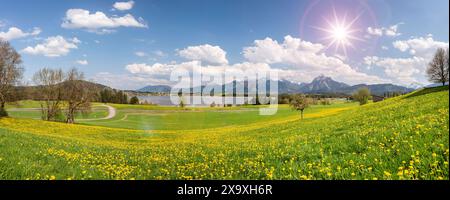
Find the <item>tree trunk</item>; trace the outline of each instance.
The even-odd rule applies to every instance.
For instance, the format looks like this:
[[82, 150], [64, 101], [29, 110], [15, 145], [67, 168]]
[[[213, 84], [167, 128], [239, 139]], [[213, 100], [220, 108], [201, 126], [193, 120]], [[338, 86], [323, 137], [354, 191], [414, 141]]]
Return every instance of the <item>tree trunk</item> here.
[[301, 110], [301, 118], [303, 121], [303, 110]]
[[66, 122], [70, 124], [73, 124], [74, 122], [74, 111], [76, 110], [74, 110], [72, 105], [69, 105], [67, 116], [67, 120]]
[[66, 122], [69, 124], [73, 124], [74, 122], [74, 121], [73, 117], [69, 117]]
[[0, 117], [4, 117], [8, 116], [8, 115], [5, 109], [5, 102], [1, 102], [0, 105], [1, 103], [0, 108]]

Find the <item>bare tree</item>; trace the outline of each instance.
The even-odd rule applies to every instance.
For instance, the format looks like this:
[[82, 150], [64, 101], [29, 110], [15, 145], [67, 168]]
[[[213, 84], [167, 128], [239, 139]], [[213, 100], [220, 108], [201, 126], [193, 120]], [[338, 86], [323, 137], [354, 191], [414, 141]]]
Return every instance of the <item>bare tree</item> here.
[[309, 107], [309, 106], [312, 102], [313, 101], [309, 98], [308, 98], [303, 94], [297, 94], [296, 96], [295, 94], [290, 102], [290, 105], [292, 108], [301, 112], [301, 119], [303, 119], [303, 113], [305, 109]]
[[442, 85], [446, 85], [444, 84], [449, 81], [449, 61], [448, 48], [447, 51], [442, 48], [438, 48], [432, 60], [428, 65], [427, 74], [430, 82], [437, 83], [442, 83]]
[[57, 118], [61, 111], [62, 103], [62, 87], [61, 83], [63, 82], [64, 78], [64, 72], [60, 69], [53, 69], [43, 68], [34, 74], [33, 79], [36, 85], [38, 85], [41, 95], [42, 99], [41, 103], [42, 119], [44, 120], [53, 121], [57, 120]]
[[8, 42], [0, 40], [0, 117], [8, 115], [5, 109], [5, 103], [12, 99], [12, 88], [18, 83], [22, 76], [23, 70], [21, 63], [22, 63], [21, 56], [16, 51]]
[[66, 117], [66, 123], [75, 123], [75, 115], [79, 112], [86, 113], [91, 110], [91, 101], [95, 96], [94, 90], [88, 82], [84, 81], [84, 75], [81, 71], [80, 73], [76, 68], [72, 68], [66, 75], [66, 79], [64, 83], [64, 99], [67, 104]]
[[[450, 79], [449, 80], [450, 69], [449, 71], [450, 63], [450, 57], [449, 59], [450, 55], [449, 55], [450, 53], [449, 48], [447, 48], [445, 56], [445, 67], [444, 69], [445, 73], [443, 73], [447, 75], [447, 83]], [[444, 84], [445, 86], [445, 83]]]

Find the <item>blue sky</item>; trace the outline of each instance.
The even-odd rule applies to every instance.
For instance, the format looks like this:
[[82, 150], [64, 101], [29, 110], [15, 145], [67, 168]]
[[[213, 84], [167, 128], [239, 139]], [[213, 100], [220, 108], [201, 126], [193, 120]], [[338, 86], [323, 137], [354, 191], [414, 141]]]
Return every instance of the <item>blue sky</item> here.
[[[84, 72], [89, 79], [121, 89], [134, 89], [151, 84], [172, 84], [168, 79], [170, 71], [178, 67], [189, 65], [198, 65], [208, 67], [243, 67], [257, 70], [261, 67], [279, 68], [281, 77], [295, 82], [310, 82], [316, 75], [323, 74], [351, 84], [363, 83], [428, 84], [424, 75], [426, 64], [437, 47], [448, 47], [449, 29], [449, 0], [397, 0], [393, 1], [381, 0], [312, 0], [308, 1], [280, 0], [276, 1], [262, 0], [233, 1], [227, 0], [205, 0], [175, 1], [137, 0], [115, 4], [120, 1], [91, 1], [45, 0], [37, 2], [29, 0], [0, 0], [0, 38], [8, 41], [22, 54], [25, 68], [25, 82], [31, 83], [32, 74], [42, 67], [63, 68], [77, 67]], [[336, 48], [336, 42], [330, 45], [336, 39], [334, 9], [338, 22], [348, 26], [350, 19], [357, 19], [348, 29], [348, 44]]]

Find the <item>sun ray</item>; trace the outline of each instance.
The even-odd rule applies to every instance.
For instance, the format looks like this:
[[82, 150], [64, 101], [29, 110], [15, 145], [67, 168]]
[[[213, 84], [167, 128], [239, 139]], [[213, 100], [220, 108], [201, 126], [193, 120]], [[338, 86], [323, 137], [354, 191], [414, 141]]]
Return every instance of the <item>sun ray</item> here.
[[355, 17], [348, 20], [348, 14], [347, 12], [342, 15], [342, 18], [339, 18], [335, 8], [333, 6], [332, 11], [333, 19], [329, 19], [324, 17], [323, 18], [328, 27], [312, 27], [325, 33], [329, 35], [320, 39], [329, 41], [327, 46], [326, 44], [326, 49], [328, 49], [334, 45], [335, 52], [339, 52], [337, 51], [342, 50], [347, 58], [347, 46], [353, 49], [357, 49], [356, 48], [352, 41], [366, 41], [363, 39], [356, 36], [355, 37], [355, 33], [361, 31], [357, 29], [353, 29], [353, 27], [360, 18], [362, 14], [362, 12]]

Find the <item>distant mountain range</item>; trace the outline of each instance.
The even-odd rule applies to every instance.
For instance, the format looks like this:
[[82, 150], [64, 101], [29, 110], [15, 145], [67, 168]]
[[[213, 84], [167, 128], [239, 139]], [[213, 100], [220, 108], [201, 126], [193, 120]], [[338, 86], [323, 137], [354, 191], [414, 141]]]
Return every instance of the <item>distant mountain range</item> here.
[[279, 82], [279, 93], [298, 93], [321, 94], [351, 94], [359, 89], [359, 88], [366, 87], [370, 90], [372, 94], [382, 96], [386, 93], [391, 92], [407, 93], [412, 91], [415, 89], [391, 84], [371, 84], [373, 85], [365, 84], [360, 84], [351, 86], [347, 84], [340, 82], [335, 81], [329, 77], [323, 76], [319, 76], [314, 79], [311, 83], [303, 83], [299, 84], [293, 83], [289, 81], [284, 80]]
[[[372, 94], [376, 95], [381, 96], [388, 92], [396, 92], [405, 93], [413, 91], [415, 89], [391, 84], [360, 84], [352, 86], [344, 83], [335, 81], [331, 78], [322, 75], [317, 77], [310, 83], [296, 83], [286, 80], [278, 80], [278, 93], [281, 94], [286, 93], [290, 94], [295, 93], [322, 94], [343, 94], [347, 95], [351, 94], [357, 90], [362, 87], [366, 87], [370, 90]], [[248, 82], [236, 82], [234, 83], [229, 83], [222, 87], [235, 89], [236, 88], [241, 88], [240, 90], [236, 90], [236, 93], [240, 94], [249, 93], [254, 93], [255, 87], [251, 87], [253, 90], [248, 91], [247, 84], [248, 86]], [[136, 91], [139, 92], [167, 93], [169, 93], [172, 87], [165, 85], [158, 85], [154, 86], [147, 86]], [[200, 91], [199, 87], [192, 89], [195, 91]], [[230, 94], [234, 92], [226, 90], [225, 93]], [[269, 85], [269, 81], [266, 81], [266, 84]], [[215, 88], [219, 88], [222, 86], [219, 85]], [[204, 89], [204, 86], [200, 87]]]
[[144, 92], [161, 93], [169, 93], [171, 91], [171, 87], [166, 85], [153, 85], [155, 86], [150, 85], [145, 87], [144, 87], [135, 91], [140, 92]]
[[304, 84], [301, 88], [300, 86], [300, 91], [304, 93], [331, 93], [336, 92], [349, 87], [347, 84], [335, 81], [328, 77], [322, 75], [317, 77], [310, 83], [308, 84]]

